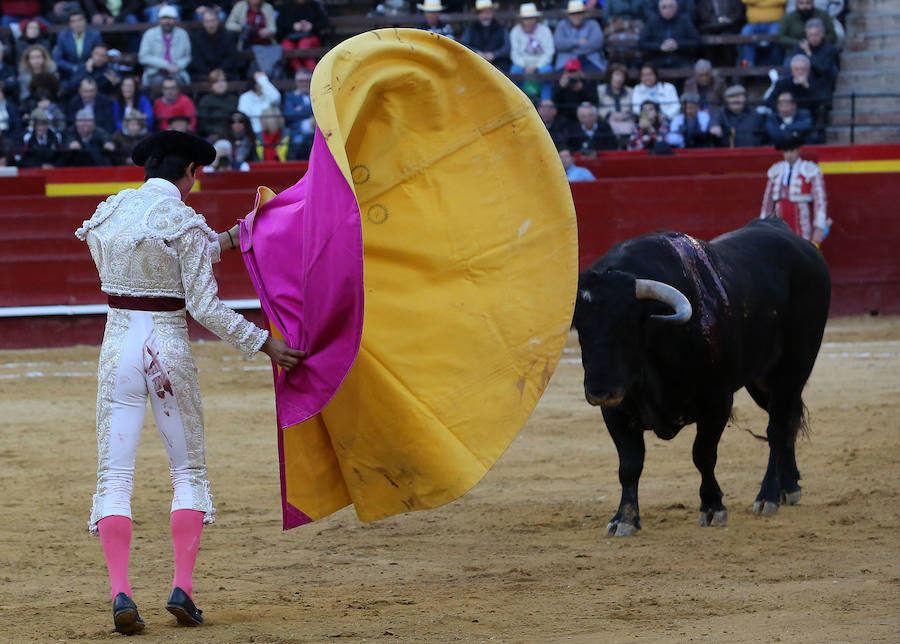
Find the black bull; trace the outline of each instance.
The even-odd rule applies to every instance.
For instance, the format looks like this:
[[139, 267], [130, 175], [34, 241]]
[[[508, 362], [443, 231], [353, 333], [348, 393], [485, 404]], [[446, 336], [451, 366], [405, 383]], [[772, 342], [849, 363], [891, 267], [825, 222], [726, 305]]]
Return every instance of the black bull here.
[[801, 496], [794, 449], [797, 432], [807, 423], [801, 395], [814, 364], [822, 339], [830, 301], [830, 275], [819, 250], [792, 232], [782, 220], [758, 220], [707, 243], [679, 233], [663, 232], [646, 235], [618, 244], [580, 276], [574, 320], [581, 346], [587, 402], [599, 406], [619, 454], [619, 478], [623, 490], [619, 509], [606, 528], [610, 535], [628, 535], [640, 529], [638, 486], [645, 454], [643, 431], [651, 429], [662, 439], [672, 439], [686, 424], [697, 423], [692, 459], [700, 472], [700, 525], [725, 524], [728, 515], [714, 474], [718, 443], [732, 410], [734, 392], [745, 386], [754, 401], [769, 414], [767, 437], [770, 451], [768, 465], [753, 509], [760, 514], [776, 513], [779, 503], [795, 504]]

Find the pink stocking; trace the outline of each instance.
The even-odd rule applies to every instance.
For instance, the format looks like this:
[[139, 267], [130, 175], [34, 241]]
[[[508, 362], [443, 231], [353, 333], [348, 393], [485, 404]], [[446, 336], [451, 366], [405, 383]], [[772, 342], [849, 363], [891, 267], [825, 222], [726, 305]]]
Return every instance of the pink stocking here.
[[132, 520], [127, 517], [114, 515], [105, 517], [97, 523], [103, 551], [107, 564], [111, 586], [111, 596], [113, 600], [119, 592], [123, 592], [130, 596], [132, 592], [128, 577], [128, 570], [130, 543], [132, 534]]
[[192, 576], [202, 532], [204, 513], [200, 511], [184, 509], [172, 512], [170, 523], [173, 546], [175, 571], [173, 583], [173, 587], [179, 587], [192, 597]]

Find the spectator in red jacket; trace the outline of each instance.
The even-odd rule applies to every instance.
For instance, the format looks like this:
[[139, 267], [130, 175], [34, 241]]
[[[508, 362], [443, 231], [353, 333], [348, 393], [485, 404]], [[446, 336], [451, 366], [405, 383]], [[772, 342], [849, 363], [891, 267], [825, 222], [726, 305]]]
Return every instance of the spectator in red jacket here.
[[153, 112], [157, 120], [157, 131], [170, 129], [170, 118], [177, 115], [189, 117], [189, 130], [196, 131], [196, 106], [188, 96], [180, 93], [180, 86], [178, 80], [171, 78], [166, 78], [162, 84], [162, 96], [154, 101]]

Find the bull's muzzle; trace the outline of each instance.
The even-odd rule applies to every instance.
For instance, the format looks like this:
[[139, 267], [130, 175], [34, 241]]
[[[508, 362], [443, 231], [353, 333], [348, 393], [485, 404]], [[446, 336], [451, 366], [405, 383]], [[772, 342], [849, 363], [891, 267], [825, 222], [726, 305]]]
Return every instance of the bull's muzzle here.
[[621, 404], [624, 398], [624, 390], [617, 389], [611, 392], [601, 393], [593, 393], [585, 389], [585, 397], [588, 403], [593, 406], [609, 407], [613, 407]]

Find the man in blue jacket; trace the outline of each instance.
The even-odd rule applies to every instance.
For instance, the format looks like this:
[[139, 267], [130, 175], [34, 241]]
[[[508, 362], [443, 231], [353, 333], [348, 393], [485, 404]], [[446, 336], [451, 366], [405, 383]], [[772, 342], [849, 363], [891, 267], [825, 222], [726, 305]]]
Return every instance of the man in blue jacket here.
[[69, 28], [60, 33], [52, 53], [52, 57], [64, 79], [68, 79], [78, 67], [88, 60], [94, 47], [103, 42], [99, 32], [92, 28], [87, 27], [87, 20], [83, 11], [75, 10], [69, 16]]

